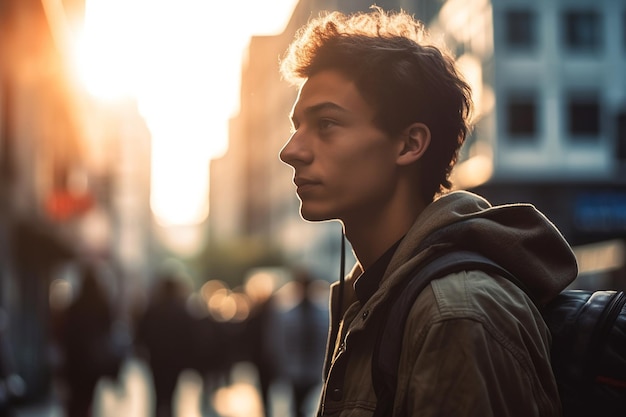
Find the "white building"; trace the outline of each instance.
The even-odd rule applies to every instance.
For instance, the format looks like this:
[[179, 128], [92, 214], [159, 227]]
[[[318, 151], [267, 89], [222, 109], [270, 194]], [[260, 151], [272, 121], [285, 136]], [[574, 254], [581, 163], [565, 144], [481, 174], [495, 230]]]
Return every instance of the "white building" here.
[[[524, 201], [533, 203], [552, 219], [574, 246], [606, 241], [617, 242], [622, 258], [626, 228], [626, 64], [626, 3], [622, 1], [560, 0], [547, 1], [535, 0], [480, 0], [468, 1], [448, 0], [431, 23], [432, 29], [444, 33], [448, 43], [456, 52], [470, 82], [474, 85], [479, 116], [476, 130], [465, 149], [466, 161], [458, 166], [455, 175], [460, 187], [473, 189], [486, 196], [494, 203]], [[624, 261], [617, 266], [614, 279], [624, 279]]]

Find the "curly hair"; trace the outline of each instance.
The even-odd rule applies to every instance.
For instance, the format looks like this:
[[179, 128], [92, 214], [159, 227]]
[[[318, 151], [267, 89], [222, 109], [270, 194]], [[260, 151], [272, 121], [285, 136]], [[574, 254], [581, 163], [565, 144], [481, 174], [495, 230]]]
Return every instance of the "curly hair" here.
[[420, 162], [421, 196], [425, 201], [431, 201], [435, 195], [451, 188], [450, 173], [457, 159], [459, 150], [470, 130], [469, 120], [472, 109], [471, 90], [456, 68], [454, 59], [443, 47], [434, 45], [422, 23], [405, 12], [386, 12], [375, 5], [370, 12], [361, 12], [349, 15], [338, 12], [325, 12], [299, 29], [281, 60], [280, 68], [283, 78], [295, 85], [301, 84], [304, 80], [321, 71], [330, 69], [338, 71], [353, 81], [367, 102], [374, 107], [377, 115], [375, 121], [379, 128], [391, 135], [396, 135], [411, 124], [417, 122], [426, 124], [431, 132], [431, 144]]

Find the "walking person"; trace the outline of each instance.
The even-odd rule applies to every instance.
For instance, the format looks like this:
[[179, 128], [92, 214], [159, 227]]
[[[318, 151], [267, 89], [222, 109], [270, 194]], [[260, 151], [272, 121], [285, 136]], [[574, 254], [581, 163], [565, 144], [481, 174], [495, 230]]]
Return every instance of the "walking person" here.
[[170, 417], [174, 415], [174, 395], [181, 373], [186, 369], [193, 369], [196, 365], [194, 358], [197, 326], [187, 307], [186, 301], [189, 292], [181, 278], [174, 273], [167, 271], [160, 276], [151, 299], [147, 308], [139, 318], [136, 327], [136, 344], [140, 355], [148, 364], [152, 374], [155, 399], [155, 417]]
[[471, 89], [462, 78], [451, 55], [431, 41], [422, 24], [404, 12], [387, 12], [375, 7], [370, 12], [351, 15], [334, 12], [312, 19], [298, 32], [281, 62], [282, 75], [299, 89], [291, 115], [293, 130], [279, 157], [293, 169], [301, 216], [308, 221], [340, 221], [357, 261], [353, 269], [332, 288], [330, 337], [323, 374], [324, 382], [318, 416], [496, 416], [523, 417], [560, 415], [561, 405], [550, 361], [550, 335], [538, 308], [524, 291], [504, 277], [475, 270], [452, 273], [431, 282], [417, 297], [406, 321], [394, 397], [385, 401], [376, 397], [379, 383], [372, 365], [377, 338], [384, 323], [385, 300], [429, 260], [440, 251], [470, 249], [489, 257], [513, 273], [542, 305], [550, 300], [576, 278], [577, 266], [572, 250], [555, 226], [530, 204], [493, 206], [481, 196], [465, 191], [450, 192], [449, 175], [470, 128]]
[[322, 380], [320, 371], [323, 364], [329, 321], [327, 304], [320, 305], [313, 291], [314, 278], [309, 271], [301, 267], [296, 267], [293, 272], [293, 301], [284, 305], [275, 302], [272, 316], [271, 327], [268, 341], [274, 353], [279, 378], [286, 382], [291, 392], [293, 416], [298, 417], [307, 417], [312, 415], [309, 411], [309, 401], [314, 395], [319, 396], [316, 390], [321, 384]]
[[14, 415], [15, 407], [22, 400], [26, 390], [26, 386], [24, 381], [18, 371], [9, 329], [10, 318], [6, 310], [0, 305], [0, 417], [10, 417]]
[[78, 296], [70, 305], [64, 314], [61, 341], [63, 347], [64, 363], [64, 379], [68, 388], [68, 395], [66, 409], [67, 417], [88, 417], [94, 415], [93, 403], [96, 386], [101, 378], [108, 377], [117, 383], [117, 375], [123, 361], [123, 352], [116, 349], [113, 330], [114, 320], [114, 312], [111, 301], [101, 281], [98, 266], [88, 263], [80, 265], [80, 279]]

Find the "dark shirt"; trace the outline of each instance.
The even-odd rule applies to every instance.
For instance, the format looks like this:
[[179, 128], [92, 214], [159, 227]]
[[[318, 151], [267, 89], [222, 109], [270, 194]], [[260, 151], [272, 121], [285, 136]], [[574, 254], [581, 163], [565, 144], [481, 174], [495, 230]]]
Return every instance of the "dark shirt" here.
[[402, 239], [400, 239], [395, 243], [379, 258], [375, 261], [373, 265], [361, 274], [356, 281], [354, 285], [356, 295], [362, 305], [366, 303], [377, 290], [384, 274], [394, 254]]

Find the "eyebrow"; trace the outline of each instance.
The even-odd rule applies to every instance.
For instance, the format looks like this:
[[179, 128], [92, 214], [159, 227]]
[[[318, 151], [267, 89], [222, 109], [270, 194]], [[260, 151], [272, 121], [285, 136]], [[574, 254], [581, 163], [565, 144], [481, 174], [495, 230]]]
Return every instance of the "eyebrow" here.
[[[318, 104], [305, 108], [303, 112], [306, 117], [310, 116], [325, 110], [329, 110], [338, 111], [344, 113], [350, 112], [345, 108], [335, 103], [331, 102], [323, 102]], [[290, 118], [293, 122], [295, 119], [293, 110], [290, 115]]]

